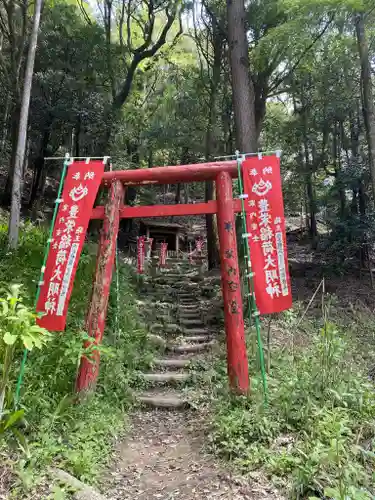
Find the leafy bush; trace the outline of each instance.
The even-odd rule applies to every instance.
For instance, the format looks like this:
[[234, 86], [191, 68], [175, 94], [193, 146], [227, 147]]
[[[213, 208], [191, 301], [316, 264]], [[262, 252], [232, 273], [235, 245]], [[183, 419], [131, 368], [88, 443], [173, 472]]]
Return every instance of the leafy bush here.
[[36, 325], [37, 315], [29, 310], [26, 306], [22, 304], [21, 286], [13, 284], [4, 293], [5, 296], [0, 298], [0, 304], [1, 308], [0, 315], [0, 438], [8, 431], [12, 431], [21, 446], [25, 451], [27, 446], [23, 435], [16, 426], [20, 422], [24, 415], [24, 410], [13, 410], [14, 401], [12, 392], [9, 388], [10, 377], [13, 370], [14, 353], [17, 348], [23, 347], [30, 351], [35, 347], [42, 348], [51, 338], [51, 334], [46, 330]]
[[350, 342], [339, 333], [334, 325], [327, 322], [308, 350], [298, 353], [294, 358], [283, 352], [276, 356], [269, 380], [269, 405], [264, 405], [260, 380], [253, 378], [253, 393], [251, 397], [232, 400], [223, 394], [217, 403], [212, 434], [212, 445], [217, 453], [231, 460], [240, 467], [246, 470], [260, 467], [281, 486], [288, 488], [294, 498], [305, 498], [313, 495], [343, 500], [373, 499], [374, 491], [375, 398], [374, 387], [361, 372], [360, 367], [349, 362]]

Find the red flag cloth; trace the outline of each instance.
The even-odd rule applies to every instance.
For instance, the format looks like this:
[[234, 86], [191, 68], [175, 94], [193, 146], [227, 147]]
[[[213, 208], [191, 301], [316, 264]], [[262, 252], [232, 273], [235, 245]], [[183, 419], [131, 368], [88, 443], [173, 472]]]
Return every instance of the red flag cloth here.
[[84, 242], [93, 207], [102, 178], [104, 170], [104, 161], [75, 161], [68, 166], [67, 173], [52, 236], [52, 239], [44, 273], [43, 282], [40, 286], [40, 292], [36, 310], [45, 313], [43, 317], [36, 321], [39, 325], [51, 331], [61, 331], [65, 329], [68, 306], [72, 290], [77, 267]]
[[164, 242], [162, 244], [161, 242], [160, 253], [159, 266], [161, 267], [165, 267], [166, 264], [167, 252], [168, 243]]
[[145, 243], [146, 237], [144, 236], [139, 236], [137, 240], [137, 273], [139, 274], [143, 274], [144, 270], [145, 254]]
[[256, 156], [245, 159], [242, 164], [243, 171], [244, 191], [248, 196], [245, 200], [248, 235], [252, 268], [254, 275], [254, 287], [256, 303], [260, 313], [266, 314], [279, 312], [292, 307], [292, 299], [287, 254], [285, 222], [280, 170], [280, 159], [276, 156], [265, 156], [261, 158]]

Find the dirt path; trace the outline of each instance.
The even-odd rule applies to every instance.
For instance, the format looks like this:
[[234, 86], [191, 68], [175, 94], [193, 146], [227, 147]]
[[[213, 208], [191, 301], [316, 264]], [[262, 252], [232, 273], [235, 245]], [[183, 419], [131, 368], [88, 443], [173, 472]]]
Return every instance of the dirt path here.
[[[111, 467], [101, 487], [107, 498], [122, 500], [217, 500], [281, 500], [280, 496], [271, 488], [268, 481], [259, 479], [254, 475], [251, 480], [233, 475], [228, 468], [203, 449], [207, 441], [207, 417], [202, 406], [196, 410], [188, 409], [190, 400], [189, 389], [195, 386], [191, 371], [191, 363], [199, 359], [207, 362], [206, 369], [210, 366], [208, 359], [214, 347], [218, 347], [217, 330], [208, 323], [210, 310], [214, 315], [219, 313], [218, 306], [207, 307], [202, 305], [202, 293], [204, 282], [199, 274], [192, 272], [190, 263], [177, 259], [162, 275], [144, 281], [144, 291], [149, 301], [142, 304], [145, 320], [149, 325], [153, 340], [158, 339], [160, 351], [154, 359], [149, 371], [141, 374], [146, 388], [135, 395], [144, 408], [135, 410], [132, 416], [131, 425], [126, 441], [118, 443]], [[166, 307], [160, 308], [160, 299]], [[210, 281], [209, 288], [213, 286]]]
[[118, 445], [112, 469], [106, 479], [106, 494], [109, 498], [125, 500], [151, 500], [155, 499], [172, 500], [224, 499], [231, 500], [278, 500], [282, 498], [271, 488], [254, 479], [250, 483], [247, 479], [233, 476], [217, 460], [203, 451], [203, 435], [202, 422], [197, 421], [196, 412], [190, 411], [177, 412], [158, 410], [140, 411], [133, 415], [132, 424], [127, 440]]

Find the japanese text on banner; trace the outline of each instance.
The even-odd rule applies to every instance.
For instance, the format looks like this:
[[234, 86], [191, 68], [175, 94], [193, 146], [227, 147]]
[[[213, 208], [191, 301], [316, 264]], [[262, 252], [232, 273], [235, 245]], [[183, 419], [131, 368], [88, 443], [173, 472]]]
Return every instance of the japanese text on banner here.
[[92, 210], [104, 171], [104, 163], [100, 162], [73, 162], [68, 168], [61, 200], [59, 200], [59, 206], [44, 274], [43, 282], [40, 286], [40, 293], [37, 305], [37, 311], [45, 314], [38, 321], [39, 325], [51, 331], [61, 331], [65, 329], [67, 311], [76, 271]]
[[266, 156], [262, 158], [254, 157], [246, 159], [242, 164], [243, 169], [244, 191], [248, 195], [246, 211], [247, 225], [252, 266], [254, 273], [254, 287], [256, 303], [261, 314], [274, 313], [290, 308], [292, 304], [292, 299], [288, 267], [284, 211], [281, 184], [280, 167], [280, 159], [275, 156]]

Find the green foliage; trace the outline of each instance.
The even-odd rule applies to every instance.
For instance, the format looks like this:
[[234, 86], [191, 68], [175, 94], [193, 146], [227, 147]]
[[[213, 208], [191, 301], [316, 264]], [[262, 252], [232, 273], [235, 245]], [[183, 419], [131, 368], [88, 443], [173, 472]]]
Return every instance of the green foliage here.
[[12, 284], [6, 293], [6, 298], [0, 298], [0, 304], [1, 308], [0, 315], [0, 333], [2, 337], [0, 340], [0, 346], [1, 352], [5, 352], [5, 356], [7, 347], [15, 349], [18, 345], [22, 345], [27, 349], [31, 351], [34, 347], [40, 348], [48, 342], [51, 338], [51, 334], [45, 329], [40, 327], [35, 323], [38, 316], [22, 304], [21, 285]]
[[280, 485], [289, 489], [292, 496], [296, 498], [325, 495], [336, 500], [356, 500], [373, 498], [375, 455], [372, 448], [375, 441], [375, 396], [373, 387], [366, 379], [356, 364], [350, 362], [351, 346], [333, 324], [327, 322], [308, 349], [291, 357], [284, 352], [277, 354], [269, 379], [269, 405], [265, 407], [263, 403], [261, 384], [257, 378], [253, 379], [253, 395], [248, 399], [232, 400], [223, 395], [217, 403], [212, 435], [212, 445], [216, 452], [232, 461], [244, 470], [261, 468]]
[[[25, 489], [34, 490], [42, 480], [42, 475], [51, 463], [61, 466], [83, 480], [93, 481], [108, 458], [113, 437], [123, 431], [126, 424], [125, 413], [132, 403], [129, 388], [130, 382], [136, 377], [135, 372], [145, 364], [149, 355], [144, 331], [140, 324], [134, 303], [133, 278], [131, 270], [123, 264], [119, 266], [120, 308], [117, 312], [116, 288], [112, 287], [104, 344], [101, 350], [101, 368], [96, 395], [81, 405], [74, 404], [74, 383], [81, 356], [84, 352], [83, 343], [87, 336], [82, 329], [95, 267], [96, 249], [93, 244], [87, 244], [79, 264], [70, 306], [66, 331], [52, 334], [49, 342], [40, 350], [32, 351], [28, 358], [21, 395], [19, 412], [7, 415], [8, 426], [22, 422], [22, 435], [25, 439], [19, 444], [25, 457], [12, 466], [18, 478], [13, 490], [20, 496]], [[6, 228], [0, 231], [0, 284], [24, 283], [28, 293], [24, 304], [33, 304], [46, 236], [42, 230], [26, 225], [22, 234], [19, 250], [11, 254], [6, 251]], [[10, 375], [9, 386], [14, 388], [22, 355], [22, 348], [15, 350], [13, 370]], [[0, 447], [0, 457], [6, 461], [8, 453], [4, 442]], [[0, 316], [0, 328], [3, 323]]]
[[35, 324], [37, 317], [38, 316], [22, 304], [21, 285], [13, 284], [5, 292], [5, 297], [0, 297], [0, 373], [0, 437], [4, 436], [7, 431], [11, 431], [24, 451], [27, 452], [27, 443], [24, 436], [17, 427], [19, 423], [24, 417], [24, 410], [13, 411], [13, 394], [9, 386], [12, 372], [14, 369], [14, 354], [16, 350], [22, 347], [30, 351], [35, 347], [41, 349], [52, 338], [49, 332]]

